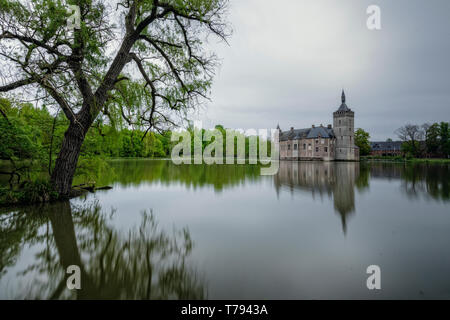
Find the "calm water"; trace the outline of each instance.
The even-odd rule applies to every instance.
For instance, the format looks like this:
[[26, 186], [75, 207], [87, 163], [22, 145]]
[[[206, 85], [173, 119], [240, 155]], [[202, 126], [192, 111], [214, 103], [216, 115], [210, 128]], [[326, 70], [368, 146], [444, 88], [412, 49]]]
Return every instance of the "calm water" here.
[[[405, 299], [450, 298], [450, 166], [305, 162], [281, 162], [278, 176], [260, 176], [257, 166], [175, 166], [170, 161], [124, 160], [112, 162], [100, 183], [112, 185], [113, 189], [89, 194], [69, 202], [43, 206], [0, 210], [0, 298], [77, 298], [65, 286], [65, 267], [78, 264], [82, 271], [82, 290], [77, 293], [79, 298], [134, 299], [183, 298], [238, 299], [316, 299], [320, 298]], [[381, 291], [369, 291], [366, 286], [366, 267], [378, 264], [381, 268]]]

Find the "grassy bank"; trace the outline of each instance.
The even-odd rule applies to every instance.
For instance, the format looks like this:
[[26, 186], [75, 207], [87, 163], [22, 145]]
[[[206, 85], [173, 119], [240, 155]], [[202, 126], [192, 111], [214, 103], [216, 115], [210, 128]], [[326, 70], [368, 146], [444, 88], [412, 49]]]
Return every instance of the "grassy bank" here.
[[392, 156], [362, 156], [360, 161], [382, 161], [408, 163], [423, 163], [444, 164], [450, 164], [450, 159], [440, 158], [407, 158], [399, 156], [394, 157]]

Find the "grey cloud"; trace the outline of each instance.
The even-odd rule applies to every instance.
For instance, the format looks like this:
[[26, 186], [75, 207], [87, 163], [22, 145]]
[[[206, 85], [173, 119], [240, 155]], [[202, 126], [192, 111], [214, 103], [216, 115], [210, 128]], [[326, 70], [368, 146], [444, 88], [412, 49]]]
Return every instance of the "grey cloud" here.
[[[374, 139], [395, 138], [394, 130], [407, 122], [417, 122], [450, 120], [450, 18], [450, 2], [446, 0], [416, 1], [399, 0], [395, 1], [381, 0], [364, 1], [358, 0], [287, 0], [281, 1], [251, 0], [231, 0], [230, 18], [234, 31], [229, 47], [219, 43], [213, 47], [223, 61], [212, 91], [212, 101], [200, 118], [210, 125], [219, 123], [232, 128], [272, 128], [279, 122], [282, 128], [297, 127], [331, 123], [333, 111], [339, 106], [340, 90], [344, 87], [347, 93], [349, 106], [356, 112], [356, 125], [369, 131]], [[369, 31], [366, 27], [366, 9], [371, 3], [381, 6], [382, 20], [382, 31]]]

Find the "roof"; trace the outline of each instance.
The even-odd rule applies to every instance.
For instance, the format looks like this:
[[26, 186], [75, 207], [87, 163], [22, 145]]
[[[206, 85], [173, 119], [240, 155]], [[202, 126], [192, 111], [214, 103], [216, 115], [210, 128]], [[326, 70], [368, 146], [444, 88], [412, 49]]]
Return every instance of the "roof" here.
[[342, 94], [341, 99], [342, 103], [338, 109], [337, 111], [340, 112], [344, 112], [351, 111], [351, 110], [346, 104], [346, 98], [344, 90], [342, 90]]
[[338, 110], [339, 111], [351, 111], [346, 104], [347, 103], [342, 103]]
[[294, 140], [301, 139], [312, 139], [321, 137], [322, 138], [331, 138], [335, 137], [334, 132], [332, 128], [325, 127], [321, 126], [323, 127], [319, 127], [300, 129], [296, 129], [288, 131], [281, 132], [280, 137], [280, 141]]
[[371, 148], [374, 151], [401, 151], [401, 147], [403, 143], [402, 141], [396, 141], [388, 142], [385, 141], [381, 142], [370, 142]]

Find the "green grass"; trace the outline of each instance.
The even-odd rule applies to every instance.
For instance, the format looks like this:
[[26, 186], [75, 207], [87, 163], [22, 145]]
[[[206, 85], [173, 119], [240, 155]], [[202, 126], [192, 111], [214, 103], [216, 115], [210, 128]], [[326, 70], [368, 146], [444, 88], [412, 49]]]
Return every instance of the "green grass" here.
[[407, 161], [410, 161], [408, 162], [426, 163], [435, 163], [439, 164], [450, 163], [450, 159], [440, 158], [414, 158]]
[[440, 158], [407, 158], [400, 156], [362, 156], [360, 161], [381, 161], [398, 162], [419, 163], [428, 163], [443, 164], [450, 163], [450, 159]]

